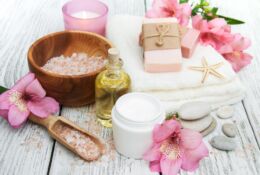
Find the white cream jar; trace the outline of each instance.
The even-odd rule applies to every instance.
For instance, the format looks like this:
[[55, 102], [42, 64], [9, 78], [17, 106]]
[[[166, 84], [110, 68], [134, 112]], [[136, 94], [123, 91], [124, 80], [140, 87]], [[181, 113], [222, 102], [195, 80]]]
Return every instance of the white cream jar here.
[[144, 93], [128, 93], [128, 94], [121, 96], [117, 101], [112, 111], [112, 120], [113, 136], [116, 150], [120, 153], [125, 156], [138, 159], [142, 159], [142, 156], [152, 143], [152, 131], [155, 124], [160, 123], [165, 119], [165, 114], [162, 108], [160, 101], [153, 97]]

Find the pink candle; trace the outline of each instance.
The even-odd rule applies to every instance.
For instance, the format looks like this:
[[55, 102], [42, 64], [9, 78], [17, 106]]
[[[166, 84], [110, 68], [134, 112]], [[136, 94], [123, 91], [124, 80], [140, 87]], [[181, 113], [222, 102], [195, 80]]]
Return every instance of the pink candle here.
[[105, 4], [99, 1], [95, 0], [72, 0], [65, 4], [62, 9], [64, 20], [65, 29], [68, 30], [79, 30], [92, 32], [100, 34], [104, 36], [105, 34], [105, 30], [107, 18], [108, 8]]
[[93, 12], [89, 11], [80, 11], [78, 12], [72, 13], [71, 16], [75, 18], [86, 19], [96, 18], [100, 16], [100, 14], [98, 13]]

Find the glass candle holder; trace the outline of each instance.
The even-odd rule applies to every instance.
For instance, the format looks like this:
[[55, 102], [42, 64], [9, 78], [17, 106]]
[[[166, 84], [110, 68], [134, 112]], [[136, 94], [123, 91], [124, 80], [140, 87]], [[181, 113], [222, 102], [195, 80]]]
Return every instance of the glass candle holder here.
[[78, 30], [92, 32], [105, 36], [106, 21], [107, 22], [108, 7], [103, 3], [97, 0], [72, 0], [68, 2], [62, 7], [62, 9], [64, 20], [64, 25], [66, 30]]

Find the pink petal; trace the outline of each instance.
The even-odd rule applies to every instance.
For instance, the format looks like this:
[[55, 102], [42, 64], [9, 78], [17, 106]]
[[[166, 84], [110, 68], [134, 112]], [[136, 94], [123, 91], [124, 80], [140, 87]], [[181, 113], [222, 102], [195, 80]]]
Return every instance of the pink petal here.
[[9, 100], [9, 98], [11, 91], [9, 90], [5, 92], [0, 95], [0, 109], [3, 110], [8, 110], [12, 104], [11, 103]]
[[221, 41], [226, 44], [230, 44], [232, 41], [233, 39], [234, 41], [234, 35], [232, 35], [232, 34], [228, 32], [225, 32], [219, 37], [220, 41]]
[[55, 113], [59, 111], [59, 103], [55, 100], [52, 98], [48, 97], [44, 97], [44, 98], [38, 100], [30, 101], [27, 104], [29, 110], [35, 115], [41, 118], [45, 118], [49, 116], [51, 114]]
[[151, 18], [165, 17], [169, 16], [168, 15], [165, 11], [164, 9], [165, 5], [163, 1], [159, 1], [155, 0], [154, 2], [153, 0], [152, 9], [148, 10], [146, 14], [146, 17]]
[[143, 156], [143, 159], [149, 161], [156, 161], [160, 160], [161, 156], [160, 147], [162, 145], [154, 143], [149, 149], [148, 152], [147, 150]]
[[191, 150], [185, 150], [181, 157], [182, 159], [182, 164], [181, 168], [186, 171], [192, 171], [196, 170], [199, 166], [199, 161], [203, 158], [207, 156], [208, 156], [208, 150], [204, 142], [200, 142], [202, 143], [195, 149]]
[[[227, 24], [225, 20], [220, 18], [216, 18], [210, 21], [203, 20], [202, 16], [198, 15], [197, 15], [192, 18], [192, 21], [193, 27], [201, 32], [200, 40], [203, 44], [207, 45], [211, 45], [214, 48], [222, 53], [226, 53], [229, 52], [225, 49], [229, 49], [231, 48], [233, 51], [233, 47], [231, 45], [231, 44], [234, 39], [234, 35], [231, 34], [231, 27]], [[222, 47], [228, 45], [230, 48], [224, 47]]]
[[209, 20], [209, 24], [208, 22], [210, 28], [218, 28], [226, 26], [227, 24], [225, 20], [221, 18], [216, 18], [210, 21]]
[[26, 93], [32, 95], [36, 95], [36, 96], [41, 98], [45, 97], [46, 93], [46, 92], [41, 85], [37, 79], [36, 79], [28, 85], [25, 90]]
[[166, 120], [163, 124], [159, 124], [154, 127], [153, 134], [153, 140], [156, 142], [160, 142], [166, 139], [171, 136], [174, 132], [179, 132], [181, 127], [180, 123], [175, 120]]
[[196, 148], [201, 144], [202, 140], [202, 135], [198, 132], [188, 129], [181, 129], [180, 135], [181, 139], [181, 147], [184, 147], [184, 149], [194, 149]]
[[29, 110], [21, 111], [14, 105], [13, 104], [10, 108], [9, 112], [8, 113], [8, 121], [11, 126], [15, 128], [17, 128], [21, 126], [26, 120], [28, 117], [30, 113], [30, 111]]
[[188, 16], [190, 17], [191, 15], [191, 6], [187, 3], [183, 3], [185, 4], [181, 4], [181, 8], [182, 12], [183, 15]]
[[253, 59], [252, 55], [251, 55], [247, 53], [242, 52], [242, 58], [241, 56], [242, 61], [242, 65], [240, 66], [244, 66], [243, 67], [251, 63], [252, 58]]
[[187, 26], [189, 23], [189, 18], [184, 17], [183, 19], [182, 17], [180, 21], [179, 19], [179, 24], [182, 26]]
[[161, 172], [160, 163], [160, 161], [153, 161], [149, 163], [150, 170], [153, 172]]
[[191, 6], [187, 3], [182, 4], [180, 5], [180, 9], [178, 10], [176, 15], [179, 20], [180, 25], [187, 26], [189, 24], [189, 20], [191, 15]]
[[0, 116], [1, 116], [5, 119], [9, 118], [8, 117], [8, 110], [0, 110]]
[[233, 49], [231, 45], [227, 44], [225, 45], [224, 45], [218, 49], [218, 52], [222, 54], [229, 53], [233, 52]]
[[201, 26], [202, 24], [203, 19], [202, 16], [198, 15], [194, 16], [192, 18], [192, 26], [196, 29], [202, 31], [203, 31], [208, 28], [206, 24], [205, 26], [206, 23], [204, 23], [203, 28], [203, 30]]
[[[166, 7], [169, 9], [177, 9], [179, 5], [179, 4], [177, 0], [161, 0], [162, 3], [162, 6], [163, 4], [165, 8]], [[159, 2], [160, 0], [156, 0]]]
[[216, 49], [217, 47], [217, 43], [213, 40], [211, 35], [203, 33], [204, 34], [201, 34], [200, 38], [203, 44], [206, 45], [210, 45], [214, 48]]
[[223, 54], [224, 58], [230, 62], [234, 70], [235, 71], [237, 72], [247, 65], [251, 63], [252, 57], [251, 55], [246, 53], [240, 52], [235, 52], [237, 53]]
[[244, 37], [240, 34], [234, 34], [234, 38], [231, 44], [234, 50], [237, 51], [242, 51], [246, 49], [251, 45], [251, 41], [247, 38]]
[[24, 92], [26, 87], [35, 79], [35, 75], [33, 73], [29, 73], [23, 77], [18, 81], [15, 83], [15, 84], [11, 89], [18, 91], [22, 93]]
[[181, 25], [187, 26], [186, 25], [188, 24], [190, 16], [191, 16], [191, 6], [187, 3], [181, 4], [180, 5], [178, 0], [154, 0], [152, 5], [152, 9], [148, 10], [146, 14], [146, 17], [150, 18], [169, 17], [176, 17]]
[[163, 175], [177, 175], [181, 167], [182, 161], [181, 159], [172, 160], [168, 159], [164, 156], [161, 160], [160, 163], [161, 171]]

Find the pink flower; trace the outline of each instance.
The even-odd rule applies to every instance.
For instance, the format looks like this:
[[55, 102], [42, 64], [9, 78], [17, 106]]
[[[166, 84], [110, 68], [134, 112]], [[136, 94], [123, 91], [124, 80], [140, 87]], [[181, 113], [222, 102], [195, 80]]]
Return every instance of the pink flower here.
[[199, 165], [199, 162], [203, 157], [208, 156], [208, 150], [203, 141], [202, 142], [202, 137], [200, 133], [187, 129], [181, 129], [180, 123], [175, 120], [166, 120], [162, 125], [156, 125], [153, 131], [153, 144], [149, 150], [144, 154], [143, 159], [149, 161], [150, 161], [150, 167], [151, 171], [160, 172], [165, 175], [175, 175], [179, 172], [180, 168], [187, 171], [193, 171], [197, 169]]
[[193, 27], [201, 32], [200, 39], [201, 43], [203, 43], [206, 45], [210, 45], [217, 50], [227, 43], [231, 42], [233, 40], [233, 36], [231, 33], [231, 27], [227, 24], [225, 20], [221, 18], [216, 18], [210, 21], [204, 20], [201, 15], [197, 15], [193, 17], [192, 18], [192, 23]]
[[193, 27], [201, 32], [200, 41], [204, 44], [208, 44], [215, 48], [219, 53], [223, 55], [223, 57], [231, 63], [234, 70], [237, 72], [242, 68], [247, 65], [251, 63], [252, 56], [248, 54], [243, 52], [243, 50], [247, 49], [251, 44], [250, 40], [246, 38], [245, 38], [239, 34], [232, 34], [231, 31], [231, 27], [227, 24], [225, 20], [220, 18], [216, 18], [208, 22], [208, 21], [203, 19], [200, 15], [199, 15], [192, 17], [192, 21]]
[[26, 120], [30, 114], [30, 112], [37, 116], [41, 118], [46, 118], [52, 113], [58, 112], [59, 108], [59, 104], [54, 99], [49, 97], [45, 97], [46, 93], [33, 73], [29, 73], [22, 78], [9, 90], [0, 95], [0, 115], [7, 119], [12, 127], [17, 128], [21, 126]]
[[242, 68], [251, 63], [252, 56], [248, 54], [243, 52], [246, 49], [251, 45], [251, 41], [247, 38], [246, 38], [239, 34], [234, 34], [234, 39], [229, 43], [220, 48], [219, 51], [231, 64], [234, 70], [237, 72]]
[[170, 17], [176, 17], [181, 25], [185, 25], [186, 26], [188, 24], [190, 16], [191, 16], [191, 6], [187, 3], [179, 4], [178, 0], [154, 0], [152, 5], [152, 9], [150, 10], [146, 13], [146, 17], [151, 18]]

